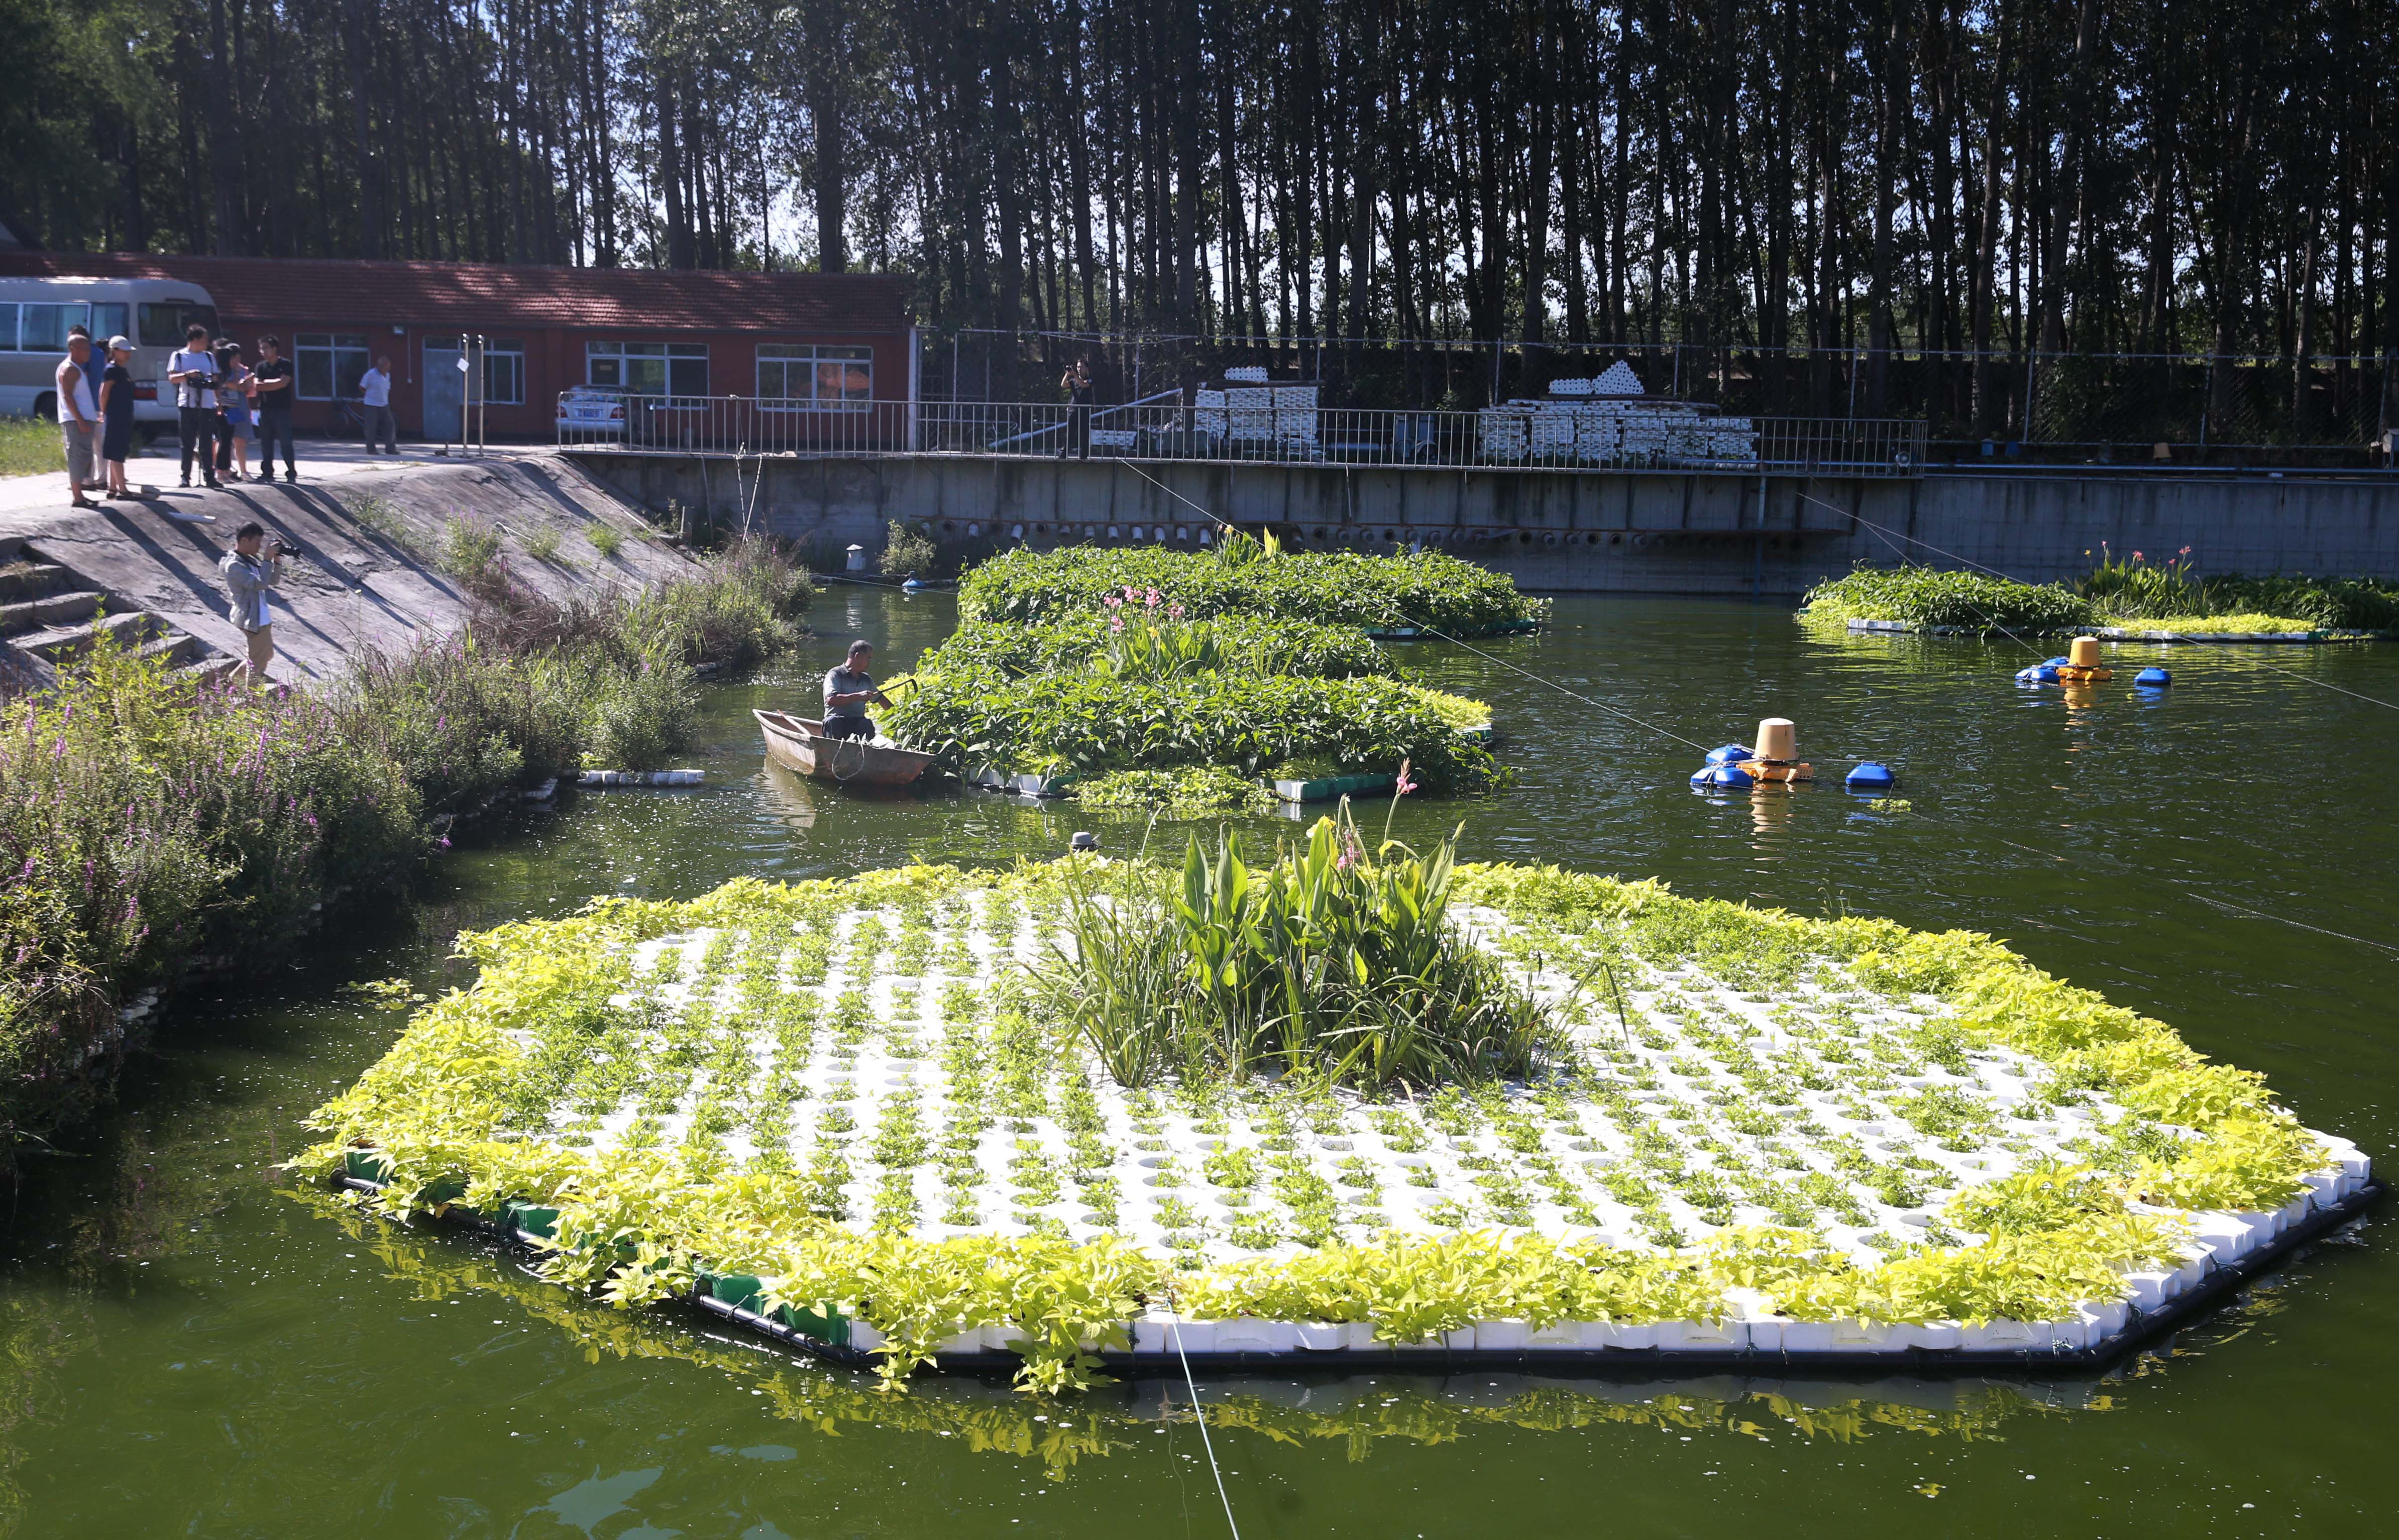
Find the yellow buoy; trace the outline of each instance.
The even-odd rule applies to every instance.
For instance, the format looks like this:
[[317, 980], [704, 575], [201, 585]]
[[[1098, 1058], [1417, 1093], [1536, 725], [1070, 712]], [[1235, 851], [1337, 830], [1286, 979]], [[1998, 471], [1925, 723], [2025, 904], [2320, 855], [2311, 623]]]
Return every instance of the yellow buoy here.
[[2093, 636], [2078, 636], [2070, 642], [2067, 663], [2056, 669], [2061, 682], [2092, 682], [2107, 681], [2112, 679], [2112, 670], [2101, 665], [2100, 640]]
[[1790, 719], [1769, 718], [1760, 720], [1753, 749], [1753, 761], [1743, 767], [1759, 782], [1786, 782], [1812, 780], [1812, 766], [1798, 761], [1796, 741], [1796, 725]]

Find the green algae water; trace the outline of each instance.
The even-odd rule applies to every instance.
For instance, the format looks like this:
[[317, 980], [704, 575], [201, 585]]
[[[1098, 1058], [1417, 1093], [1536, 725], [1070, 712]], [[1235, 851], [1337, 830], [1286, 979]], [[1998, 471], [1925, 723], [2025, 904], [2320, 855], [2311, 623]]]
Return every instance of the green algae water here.
[[[427, 993], [466, 981], [446, 952], [456, 930], [567, 912], [596, 893], [691, 898], [734, 876], [829, 876], [921, 858], [972, 862], [1052, 855], [1081, 827], [1113, 851], [1178, 849], [1186, 829], [976, 794], [869, 801], [766, 766], [749, 708], [814, 704], [814, 675], [862, 633], [895, 673], [951, 628], [949, 600], [838, 588], [821, 602], [811, 655], [709, 696], [698, 791], [600, 792], [443, 858], [411, 906], [278, 959], [267, 991], [184, 1005], [157, 1052], [130, 1066], [119, 1112], [25, 1177], [0, 1272], [0, 1336], [15, 1376], [0, 1410], [0, 1530], [24, 1535], [784, 1536], [909, 1534], [1111, 1536], [1132, 1526], [1221, 1536], [1226, 1524], [1184, 1387], [1145, 1381], [1050, 1404], [979, 1383], [926, 1379], [906, 1398], [658, 1311], [630, 1316], [578, 1301], [457, 1233], [366, 1222], [271, 1169], [302, 1138], [295, 1120], [381, 1057], [403, 1020], [357, 1004], [346, 983], [403, 974]], [[2390, 1152], [2399, 955], [2344, 937], [2399, 944], [2398, 847], [2378, 774], [2399, 698], [2399, 648], [2117, 649], [2116, 664], [2163, 661], [2176, 686], [2141, 700], [2123, 681], [2075, 697], [2010, 682], [2030, 656], [2009, 644], [1810, 636], [1775, 608], [1569, 598], [1541, 638], [1399, 651], [1432, 684], [1492, 702], [1518, 787], [1490, 803], [1403, 803], [1393, 832], [1421, 842], [1463, 819], [1465, 855], [1664, 878], [1687, 893], [1996, 933], [2042, 966], [2167, 1020], [2199, 1049], [2262, 1072], [2305, 1123]], [[1633, 1533], [2259, 1534], [2379, 1533], [2399, 1498], [2381, 1449], [2399, 1274], [2379, 1219], [2300, 1255], [2218, 1316], [2098, 1379], [1567, 1381], [1495, 1374], [1202, 1383], [1235, 1518], [1248, 1536]], [[1812, 789], [1711, 800], [1686, 787], [1704, 746], [1744, 739], [1767, 714], [1792, 716], [1823, 781]], [[1904, 809], [1843, 796], [1837, 775], [1863, 755], [1897, 766]], [[1684, 745], [1536, 682], [1512, 665], [1692, 740]], [[1254, 842], [1301, 827], [1261, 817]]]

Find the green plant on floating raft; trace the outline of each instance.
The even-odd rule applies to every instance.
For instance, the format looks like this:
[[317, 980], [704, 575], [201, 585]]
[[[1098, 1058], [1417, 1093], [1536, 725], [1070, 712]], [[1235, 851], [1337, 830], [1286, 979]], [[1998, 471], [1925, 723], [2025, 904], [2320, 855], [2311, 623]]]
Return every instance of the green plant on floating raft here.
[[1170, 818], [1190, 818], [1227, 814], [1261, 814], [1273, 811], [1278, 804], [1271, 792], [1255, 780], [1220, 767], [1205, 766], [1170, 771], [1132, 770], [1108, 772], [1074, 784], [1075, 800], [1087, 807], [1127, 812], [1154, 812]]
[[1438, 552], [1408, 557], [1268, 552], [1263, 546], [1227, 541], [1223, 554], [1167, 550], [1070, 547], [1044, 554], [1020, 549], [980, 565], [959, 587], [961, 620], [1038, 621], [1099, 611], [1107, 595], [1158, 590], [1163, 605], [1179, 606], [1190, 619], [1235, 614], [1303, 619], [1377, 629], [1433, 627], [1450, 635], [1469, 635], [1545, 619], [1547, 603], [1520, 594], [1508, 577]]
[[[2268, 1209], [2287, 1202], [2325, 1154], [2251, 1074], [2202, 1060], [2164, 1027], [2038, 971], [1987, 938], [1861, 919], [1812, 920], [1547, 868], [1465, 867], [1361, 842], [1335, 818], [1269, 868], [1194, 843], [1179, 870], [1066, 860], [996, 874], [922, 867], [787, 886], [744, 880], [689, 902], [603, 899], [578, 915], [460, 938], [477, 983], [423, 1006], [386, 1059], [313, 1119], [325, 1137], [302, 1169], [373, 1175], [384, 1211], [530, 1204], [549, 1216], [547, 1275], [631, 1305], [708, 1278], [755, 1278], [761, 1304], [874, 1326], [895, 1380], [960, 1333], [1005, 1322], [1017, 1332], [1031, 1389], [1087, 1383], [1091, 1354], [1172, 1293], [1185, 1313], [1370, 1322], [1378, 1340], [1409, 1343], [1478, 1320], [1708, 1321], [1730, 1309], [1725, 1290], [1753, 1289], [1791, 1321], [2050, 1320], [2121, 1293], [2123, 1270], [2175, 1263], [2178, 1220], [2135, 1207]], [[1625, 992], [1550, 1065], [1489, 1051], [1415, 993], [1443, 988], [1443, 924], [1464, 907], [1502, 994], [1542, 974], [1622, 973]], [[1455, 1233], [1350, 1236], [1336, 1189], [1294, 1134], [1360, 1115], [1398, 1153], [1439, 1136], [1460, 1175], [1425, 1213]], [[1048, 1205], [1079, 1183], [1094, 1212], [1120, 1201], [1089, 1074], [1151, 1085], [1118, 1101], [1135, 1138], [1154, 1138], [1169, 1107], [1247, 1157], [1157, 1164], [1157, 1215], [1178, 1226], [1153, 1249], [1065, 1223]], [[919, 1234], [889, 1178], [998, 1118], [1026, 1141], [1007, 1192], [957, 1185], [940, 1211], [973, 1217], [1030, 1202], [1033, 1236]], [[1664, 1250], [1477, 1232], [1571, 1172], [1542, 1153], [1545, 1127], [1588, 1119], [1619, 1141], [1586, 1199], [1637, 1210], [1611, 1226]], [[1959, 1081], [1986, 1061], [2025, 1080], [2009, 1127], [2049, 1116], [2070, 1143], [1981, 1182], [1935, 1182], [1934, 1162], [1887, 1152], [1895, 1135], [1949, 1146], [2001, 1140], [1986, 1093]], [[828, 1053], [816, 1143], [787, 1117], [784, 1148], [737, 1161], [711, 1113]], [[938, 999], [953, 1124], [935, 1135], [912, 1083], [870, 1117], [861, 1057], [928, 1028]], [[1769, 1199], [1805, 1217], [1817, 1201], [1864, 1229], [1876, 1203], [1931, 1201], [1945, 1193], [1917, 1245], [1834, 1251], [1802, 1225], [1740, 1223]], [[1767, 1113], [1768, 1136], [1742, 1131], [1742, 1105], [1785, 1105], [1784, 1082], [1842, 1087], [1841, 1117], [1890, 1117], [1875, 1144]], [[964, 947], [970, 936], [1015, 958], [1100, 916], [1116, 924], [1075, 949], [1073, 999], [1045, 1006], [1042, 979]], [[1105, 990], [1173, 1027], [1163, 1036], [1057, 1019]], [[557, 1130], [639, 1105], [652, 1140], [576, 1144]], [[1310, 1236], [1294, 1255], [1209, 1265], [1207, 1251], [1225, 1237]], [[1781, 1042], [1726, 1027], [1739, 1012], [1700, 979], [1777, 1006]], [[1755, 1185], [1787, 1143], [1815, 1139], [1822, 1165], [1773, 1193]], [[860, 981], [891, 975], [903, 951], [924, 983], [887, 1008], [870, 1003]], [[1187, 1200], [1204, 1191], [1243, 1198], [1222, 1223]], [[1334, 1076], [1417, 1092], [1362, 1102]], [[2053, 1117], [2058, 1098], [2100, 1104], [2099, 1119]], [[1047, 1116], [1068, 1137], [1064, 1156], [1030, 1135]], [[1243, 1063], [1284, 1072], [1267, 1087], [1239, 1077]], [[863, 1185], [874, 1210], [834, 1219]]]
[[1032, 975], [1046, 1006], [1080, 1034], [1121, 1085], [1142, 1086], [1173, 1064], [1242, 1076], [1267, 1065], [1335, 1082], [1420, 1085], [1532, 1073], [1538, 1056], [1562, 1046], [1552, 1016], [1447, 923], [1455, 850], [1448, 839], [1428, 857], [1389, 839], [1369, 851], [1344, 799], [1335, 817], [1319, 819], [1303, 845], [1255, 870], [1244, 862], [1237, 837], [1220, 832], [1213, 856], [1188, 841], [1180, 889], [1156, 898], [1131, 885], [1075, 892], [1067, 945]]

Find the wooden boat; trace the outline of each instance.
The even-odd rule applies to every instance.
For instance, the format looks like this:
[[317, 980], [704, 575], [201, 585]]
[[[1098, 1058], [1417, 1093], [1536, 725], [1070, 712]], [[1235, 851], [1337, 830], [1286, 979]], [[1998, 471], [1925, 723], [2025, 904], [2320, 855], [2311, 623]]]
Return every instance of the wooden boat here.
[[768, 756], [777, 763], [801, 775], [843, 784], [890, 788], [908, 785], [917, 780], [935, 761], [934, 755], [897, 748], [877, 746], [861, 739], [829, 738], [822, 734], [820, 720], [802, 718], [778, 711], [753, 709]]

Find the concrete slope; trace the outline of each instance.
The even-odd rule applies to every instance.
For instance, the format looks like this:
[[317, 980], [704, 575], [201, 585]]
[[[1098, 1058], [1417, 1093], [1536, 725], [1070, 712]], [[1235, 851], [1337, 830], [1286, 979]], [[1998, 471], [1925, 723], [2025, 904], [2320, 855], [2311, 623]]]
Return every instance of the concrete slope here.
[[[113, 612], [143, 612], [232, 659], [246, 655], [217, 568], [237, 528], [253, 519], [291, 547], [275, 609], [278, 655], [272, 676], [303, 688], [338, 678], [350, 655], [367, 649], [394, 651], [454, 631], [468, 615], [468, 597], [447, 567], [459, 533], [496, 536], [502, 557], [521, 581], [555, 599], [630, 590], [692, 574], [695, 563], [616, 495], [554, 454], [522, 453], [468, 462], [439, 460], [394, 467], [373, 466], [324, 481], [251, 483], [104, 505], [96, 511], [19, 509], [0, 520], [0, 541], [72, 573], [82, 587], [104, 594]], [[614, 532], [617, 554], [604, 556], [590, 537], [594, 529]]]

